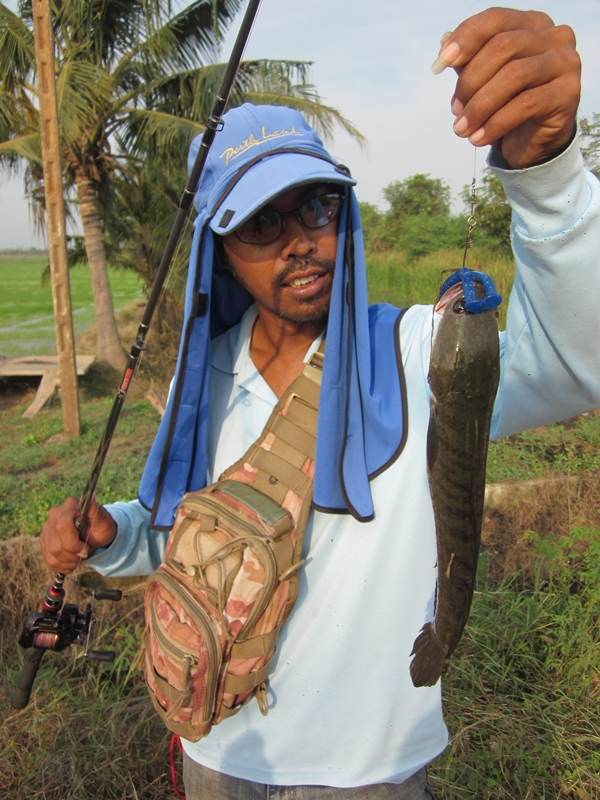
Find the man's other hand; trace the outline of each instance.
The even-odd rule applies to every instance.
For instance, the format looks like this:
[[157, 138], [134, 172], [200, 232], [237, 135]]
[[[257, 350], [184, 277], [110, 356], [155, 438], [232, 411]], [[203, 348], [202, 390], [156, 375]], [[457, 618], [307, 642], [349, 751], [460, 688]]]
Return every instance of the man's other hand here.
[[96, 548], [108, 546], [116, 536], [116, 524], [104, 507], [92, 500], [88, 513], [89, 527], [86, 543], [80, 539], [75, 524], [75, 520], [79, 514], [79, 504], [76, 498], [68, 498], [62, 505], [50, 509], [40, 537], [40, 543], [44, 560], [52, 569], [66, 574], [73, 571], [81, 561], [91, 555]]
[[446, 66], [452, 66], [459, 76], [451, 103], [455, 118], [454, 131], [479, 146], [497, 143], [511, 168], [524, 168], [550, 159], [565, 147], [573, 136], [580, 93], [580, 78], [581, 66], [572, 29], [567, 26], [556, 26], [548, 15], [541, 12], [492, 8], [466, 19], [452, 32], [443, 36], [441, 52], [433, 67], [434, 72], [439, 72]]

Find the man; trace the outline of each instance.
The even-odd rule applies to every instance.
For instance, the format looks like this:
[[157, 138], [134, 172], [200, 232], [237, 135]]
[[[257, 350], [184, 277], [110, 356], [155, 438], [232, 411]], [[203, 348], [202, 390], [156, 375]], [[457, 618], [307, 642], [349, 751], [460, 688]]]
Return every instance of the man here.
[[[414, 307], [402, 314], [388, 306], [367, 311], [360, 223], [348, 173], [329, 158], [315, 134], [292, 110], [245, 106], [227, 114], [196, 199], [198, 214], [178, 369], [168, 408], [145, 470], [138, 501], [91, 509], [89, 541], [83, 550], [72, 523], [78, 505], [73, 498], [51, 513], [42, 533], [42, 548], [49, 566], [66, 572], [75, 568], [82, 554], [104, 574], [146, 574], [160, 563], [166, 535], [148, 526], [169, 529], [182, 492], [214, 480], [257, 439], [278, 397], [298, 374], [326, 328], [327, 343], [320, 402], [313, 512], [304, 539], [308, 556], [297, 604], [279, 640], [267, 717], [252, 702], [197, 743], [184, 742], [184, 773], [188, 798], [430, 798], [424, 767], [446, 747], [447, 733], [441, 714], [440, 686], [413, 688], [408, 669], [412, 641], [431, 612], [436, 577], [435, 535], [426, 475], [425, 442], [429, 412], [427, 365], [431, 342], [431, 308]], [[456, 133], [479, 145], [496, 143], [490, 162], [504, 184], [514, 212], [513, 243], [518, 269], [506, 333], [501, 338], [502, 375], [492, 424], [494, 436], [565, 417], [600, 404], [600, 381], [597, 367], [600, 191], [597, 182], [583, 170], [574, 134], [579, 93], [579, 64], [571, 29], [556, 27], [545, 14], [492, 9], [470, 18], [444, 39], [436, 67], [453, 66], [459, 75], [452, 103]], [[209, 346], [209, 321], [219, 337]]]

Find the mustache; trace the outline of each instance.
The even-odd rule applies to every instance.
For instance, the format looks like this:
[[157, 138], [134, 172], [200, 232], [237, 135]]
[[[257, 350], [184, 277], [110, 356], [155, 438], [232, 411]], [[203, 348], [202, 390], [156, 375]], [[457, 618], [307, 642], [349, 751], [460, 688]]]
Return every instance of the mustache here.
[[313, 267], [323, 270], [326, 273], [333, 273], [335, 266], [335, 261], [330, 259], [319, 259], [312, 256], [306, 257], [295, 257], [289, 262], [278, 276], [274, 280], [275, 287], [282, 287], [287, 280], [289, 276], [300, 270], [304, 270]]

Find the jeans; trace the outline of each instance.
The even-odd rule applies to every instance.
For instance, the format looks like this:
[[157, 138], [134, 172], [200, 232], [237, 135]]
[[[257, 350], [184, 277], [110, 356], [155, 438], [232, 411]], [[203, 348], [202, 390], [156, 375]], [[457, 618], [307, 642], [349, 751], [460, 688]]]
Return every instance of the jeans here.
[[426, 770], [422, 769], [402, 784], [383, 783], [359, 787], [341, 788], [309, 785], [289, 786], [276, 786], [248, 781], [228, 776], [201, 766], [183, 753], [183, 773], [186, 795], [186, 800], [434, 800], [427, 778]]

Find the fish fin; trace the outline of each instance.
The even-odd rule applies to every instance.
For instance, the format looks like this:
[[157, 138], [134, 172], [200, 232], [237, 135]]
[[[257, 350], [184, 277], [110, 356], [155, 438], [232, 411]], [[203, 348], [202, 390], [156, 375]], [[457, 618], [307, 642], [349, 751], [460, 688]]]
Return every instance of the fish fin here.
[[428, 622], [423, 627], [415, 640], [411, 654], [415, 656], [410, 665], [410, 674], [414, 687], [433, 686], [440, 678], [443, 664], [446, 654], [446, 649], [436, 636], [432, 623]]

